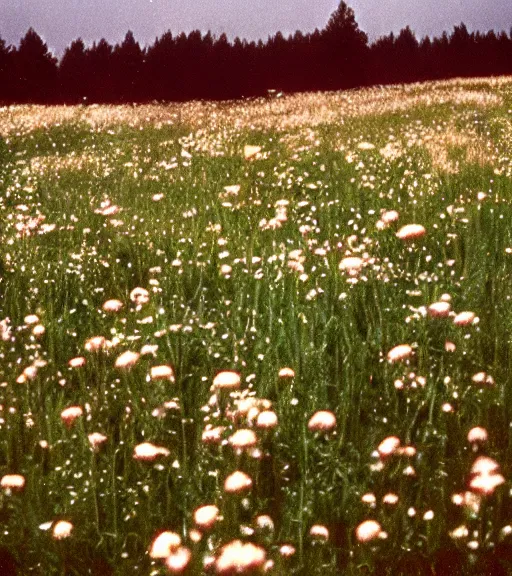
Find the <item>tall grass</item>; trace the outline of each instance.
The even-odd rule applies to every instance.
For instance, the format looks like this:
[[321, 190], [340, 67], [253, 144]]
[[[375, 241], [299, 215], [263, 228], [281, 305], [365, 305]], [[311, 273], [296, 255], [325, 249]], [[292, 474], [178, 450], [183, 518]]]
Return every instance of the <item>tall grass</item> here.
[[[22, 490], [6, 485], [0, 495], [0, 557], [13, 560], [22, 574], [162, 574], [183, 568], [150, 555], [153, 540], [165, 530], [181, 537], [181, 552], [188, 573], [361, 574], [485, 573], [486, 569], [510, 568], [511, 353], [512, 196], [511, 83], [503, 81], [456, 82], [395, 89], [381, 97], [378, 91], [323, 96], [321, 112], [308, 95], [222, 107], [206, 104], [200, 118], [193, 118], [197, 103], [177, 107], [64, 109], [20, 107], [0, 110], [0, 301], [2, 325], [0, 347], [0, 475], [20, 474], [25, 480]], [[226, 563], [226, 545], [237, 539], [261, 547], [250, 565], [248, 548]], [[239, 469], [253, 480], [250, 490], [226, 491], [225, 478]], [[213, 386], [214, 377], [223, 370], [240, 374], [240, 387], [229, 390]], [[193, 512], [206, 503], [218, 506], [217, 520], [204, 527]], [[409, 241], [396, 236], [402, 225], [421, 224], [427, 233]], [[256, 432], [257, 445], [235, 446], [233, 433], [246, 429]], [[337, 423], [316, 429], [310, 418], [319, 411], [332, 412]], [[146, 441], [161, 449], [160, 455], [137, 458], [133, 449]], [[470, 471], [478, 456], [487, 456], [494, 470], [483, 476]], [[116, 360], [125, 350], [142, 354], [130, 368], [116, 367]], [[411, 355], [392, 362], [387, 353], [401, 343], [411, 345]], [[173, 378], [151, 378], [151, 367], [172, 366]], [[67, 426], [60, 414], [70, 405], [83, 412]], [[449, 301], [449, 314], [436, 318], [429, 305]], [[488, 439], [469, 443], [468, 431], [485, 427]], [[69, 536], [59, 538], [56, 524], [64, 519], [73, 525]], [[119, 312], [104, 311], [103, 304], [113, 298], [123, 303]], [[475, 313], [465, 326], [453, 321], [462, 310]], [[132, 292], [137, 286], [148, 291], [148, 302], [138, 302]], [[97, 352], [85, 344], [96, 335], [106, 339]], [[95, 448], [89, 436], [96, 431], [107, 439]], [[244, 145], [259, 145], [260, 151], [245, 159]], [[382, 223], [389, 210], [398, 211], [398, 222]], [[378, 522], [375, 532], [363, 535], [366, 520]], [[263, 427], [269, 411], [275, 413], [277, 424]], [[360, 258], [356, 267], [340, 264], [347, 257]]]

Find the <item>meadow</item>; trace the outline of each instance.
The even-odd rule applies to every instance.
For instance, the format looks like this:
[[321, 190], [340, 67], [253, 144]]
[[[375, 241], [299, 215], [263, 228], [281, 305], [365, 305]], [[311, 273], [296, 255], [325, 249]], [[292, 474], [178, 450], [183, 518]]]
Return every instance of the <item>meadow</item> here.
[[336, 93], [280, 95], [255, 100], [131, 106], [15, 106], [0, 108], [0, 561], [4, 574], [70, 575], [193, 574], [505, 574], [512, 570], [512, 77], [387, 87]]

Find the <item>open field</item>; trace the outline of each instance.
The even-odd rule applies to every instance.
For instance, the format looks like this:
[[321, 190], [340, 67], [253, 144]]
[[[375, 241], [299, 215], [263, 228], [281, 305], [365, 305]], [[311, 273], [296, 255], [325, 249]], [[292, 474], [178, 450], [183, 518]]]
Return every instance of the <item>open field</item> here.
[[[340, 93], [308, 94], [232, 103], [193, 103], [176, 105], [0, 108], [0, 516], [0, 566], [15, 562], [21, 575], [196, 574], [502, 574], [512, 566], [512, 78], [457, 81]], [[169, 532], [163, 551], [152, 543], [162, 531]]]

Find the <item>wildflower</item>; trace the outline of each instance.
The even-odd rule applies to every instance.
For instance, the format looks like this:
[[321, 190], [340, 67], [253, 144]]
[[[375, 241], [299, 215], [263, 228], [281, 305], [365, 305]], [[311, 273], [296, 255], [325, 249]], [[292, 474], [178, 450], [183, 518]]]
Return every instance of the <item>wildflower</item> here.
[[412, 240], [424, 236], [426, 232], [425, 228], [421, 225], [417, 224], [410, 224], [404, 226], [400, 228], [396, 235], [399, 239], [406, 240]]
[[491, 475], [495, 473], [499, 470], [499, 464], [493, 459], [489, 457], [485, 456], [479, 456], [472, 465], [471, 469], [471, 473], [477, 475]]
[[217, 506], [213, 505], [205, 505], [196, 509], [194, 513], [194, 520], [197, 526], [203, 529], [210, 529], [214, 525], [218, 518], [219, 510]]
[[470, 489], [478, 494], [491, 495], [494, 491], [496, 487], [504, 483], [505, 481], [504, 477], [499, 472], [499, 464], [491, 458], [486, 456], [479, 456], [472, 465], [471, 472], [472, 477], [469, 483]]
[[130, 293], [130, 300], [136, 304], [136, 306], [140, 306], [145, 304], [149, 302], [149, 293], [146, 289], [139, 287], [135, 287]]
[[256, 426], [259, 428], [269, 429], [277, 426], [278, 420], [277, 416], [275, 412], [271, 410], [266, 410], [259, 413], [256, 420]]
[[224, 490], [228, 493], [238, 493], [252, 489], [252, 480], [250, 476], [241, 471], [235, 471], [226, 478], [224, 484]]
[[60, 540], [69, 537], [73, 529], [73, 524], [69, 522], [64, 520], [60, 520], [54, 524], [52, 532], [53, 539]]
[[391, 455], [397, 451], [400, 446], [401, 442], [399, 438], [395, 436], [389, 436], [382, 441], [377, 448], [378, 452], [381, 457], [387, 457]]
[[88, 439], [91, 446], [94, 451], [97, 451], [102, 444], [107, 440], [107, 436], [104, 435], [98, 432], [95, 432], [88, 435]]
[[117, 312], [121, 310], [123, 306], [123, 303], [119, 300], [115, 299], [112, 299], [105, 301], [102, 307], [105, 312], [113, 312], [113, 313]]
[[394, 505], [398, 502], [399, 498], [397, 494], [392, 493], [388, 493], [383, 496], [382, 501], [385, 504], [390, 505]]
[[242, 449], [254, 447], [257, 443], [257, 439], [256, 435], [253, 430], [247, 429], [240, 429], [230, 436], [228, 440], [229, 444], [234, 448], [238, 449]]
[[24, 320], [25, 324], [29, 325], [33, 325], [38, 323], [39, 322], [39, 318], [38, 316], [34, 314], [30, 314], [30, 315], [25, 316]]
[[247, 160], [259, 157], [261, 149], [261, 147], [259, 146], [249, 145], [245, 145], [244, 148], [244, 158]]
[[445, 341], [445, 351], [448, 352], [453, 352], [456, 350], [456, 346], [453, 342], [449, 341]]
[[167, 456], [171, 453], [167, 448], [161, 447], [148, 442], [137, 445], [134, 449], [133, 458], [137, 460], [150, 462], [153, 461], [160, 456]]
[[329, 411], [317, 411], [310, 419], [308, 423], [308, 430], [315, 432], [328, 432], [333, 430], [336, 426], [336, 418], [333, 412]]
[[286, 557], [290, 557], [294, 555], [296, 551], [295, 547], [293, 545], [289, 544], [283, 544], [279, 549], [281, 556]]
[[7, 490], [13, 490], [20, 491], [24, 488], [25, 484], [25, 480], [24, 476], [17, 474], [9, 474], [3, 476], [0, 481], [0, 485], [2, 489]]
[[40, 324], [36, 324], [33, 328], [32, 330], [32, 334], [36, 337], [40, 337], [40, 336], [44, 335], [45, 331], [46, 331], [44, 325]]
[[260, 515], [256, 518], [255, 522], [258, 529], [264, 531], [273, 531], [274, 529], [274, 523], [272, 519], [269, 515]]
[[262, 567], [266, 560], [266, 553], [263, 548], [250, 542], [244, 543], [239, 540], [235, 540], [222, 547], [220, 553], [215, 562], [215, 568], [217, 573], [222, 574], [239, 574], [254, 571]]
[[469, 311], [461, 312], [454, 317], [453, 322], [456, 326], [465, 326], [473, 324], [475, 322], [476, 316], [474, 312]]
[[413, 350], [411, 346], [407, 344], [403, 344], [394, 347], [387, 353], [387, 358], [389, 362], [395, 362], [404, 360], [408, 358], [413, 354]]
[[174, 382], [175, 378], [174, 376], [174, 372], [171, 366], [167, 365], [163, 365], [157, 366], [152, 367], [150, 371], [151, 379], [155, 380], [159, 380], [164, 379]]
[[445, 301], [440, 301], [432, 304], [428, 307], [427, 311], [429, 315], [434, 318], [446, 317], [449, 315], [451, 307], [450, 303]]
[[104, 336], [94, 336], [85, 341], [85, 349], [90, 352], [93, 352], [105, 349], [107, 346], [107, 342]]
[[379, 537], [382, 531], [381, 526], [377, 521], [373, 520], [367, 520], [358, 525], [356, 529], [356, 537], [358, 541], [363, 543], [368, 542], [375, 539]]
[[472, 382], [478, 385], [484, 385], [493, 386], [495, 382], [494, 381], [493, 377], [484, 372], [480, 372], [475, 374], [472, 378]]
[[74, 368], [83, 367], [86, 363], [86, 359], [83, 357], [77, 357], [73, 358], [68, 361], [68, 365], [72, 368]]
[[399, 213], [395, 210], [384, 210], [381, 214], [380, 218], [383, 223], [387, 225], [396, 221], [399, 219]]
[[220, 444], [222, 440], [222, 435], [226, 428], [222, 426], [212, 427], [210, 425], [203, 430], [202, 437], [202, 441], [206, 444]]
[[293, 369], [288, 367], [284, 367], [279, 370], [278, 376], [281, 378], [291, 378], [295, 377], [295, 373]]
[[191, 559], [191, 551], [185, 547], [181, 547], [176, 550], [171, 552], [171, 553], [167, 558], [165, 562], [167, 568], [169, 572], [174, 573], [178, 573], [184, 571], [188, 565]]
[[473, 428], [468, 432], [467, 439], [469, 443], [474, 444], [482, 444], [486, 443], [488, 438], [488, 434], [486, 429], [478, 426]]
[[152, 558], [166, 558], [181, 545], [181, 538], [177, 533], [169, 531], [164, 531], [157, 536], [153, 541], [148, 555]]
[[199, 530], [195, 529], [190, 529], [188, 533], [189, 538], [192, 542], [196, 543], [200, 542], [202, 538], [202, 534]]
[[83, 413], [83, 409], [79, 406], [71, 406], [61, 411], [61, 418], [64, 424], [69, 428], [72, 426], [76, 418], [80, 417]]
[[495, 488], [504, 483], [505, 479], [502, 475], [498, 473], [487, 475], [477, 475], [470, 481], [469, 486], [473, 491], [484, 495], [490, 495], [494, 492]]
[[316, 524], [311, 527], [309, 531], [309, 535], [313, 538], [320, 540], [327, 541], [329, 538], [329, 531], [326, 526]]
[[123, 369], [129, 369], [133, 367], [137, 362], [140, 356], [140, 354], [136, 352], [131, 351], [127, 351], [118, 356], [115, 362], [115, 367]]
[[240, 387], [240, 374], [234, 371], [222, 371], [216, 375], [213, 381], [213, 387], [219, 389], [236, 389]]
[[361, 501], [366, 504], [369, 504], [371, 507], [375, 507], [376, 502], [376, 498], [375, 494], [371, 493], [366, 493], [361, 497]]
[[364, 259], [357, 257], [347, 257], [342, 260], [339, 265], [339, 270], [346, 271], [350, 275], [355, 275], [359, 273], [364, 264]]

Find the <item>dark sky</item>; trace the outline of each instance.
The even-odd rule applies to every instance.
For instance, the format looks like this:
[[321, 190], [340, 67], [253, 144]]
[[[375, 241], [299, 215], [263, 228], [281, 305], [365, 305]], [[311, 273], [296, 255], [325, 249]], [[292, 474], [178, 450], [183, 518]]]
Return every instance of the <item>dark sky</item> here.
[[[34, 27], [58, 56], [74, 38], [82, 37], [87, 44], [104, 37], [113, 43], [121, 40], [130, 28], [141, 45], [151, 42], [169, 28], [174, 33], [196, 29], [209, 30], [218, 35], [224, 31], [231, 40], [236, 36], [249, 39], [264, 38], [280, 29], [285, 35], [296, 30], [309, 31], [323, 27], [338, 4], [338, 0], [0, 0], [0, 36], [9, 43], [16, 44], [30, 26]], [[371, 39], [392, 31], [398, 31], [408, 23], [418, 36], [439, 34], [444, 30], [450, 31], [456, 23], [465, 22], [469, 29], [485, 31], [491, 29], [511, 31], [512, 23], [512, 0], [348, 0], [348, 4], [354, 9], [360, 28], [367, 32]]]

